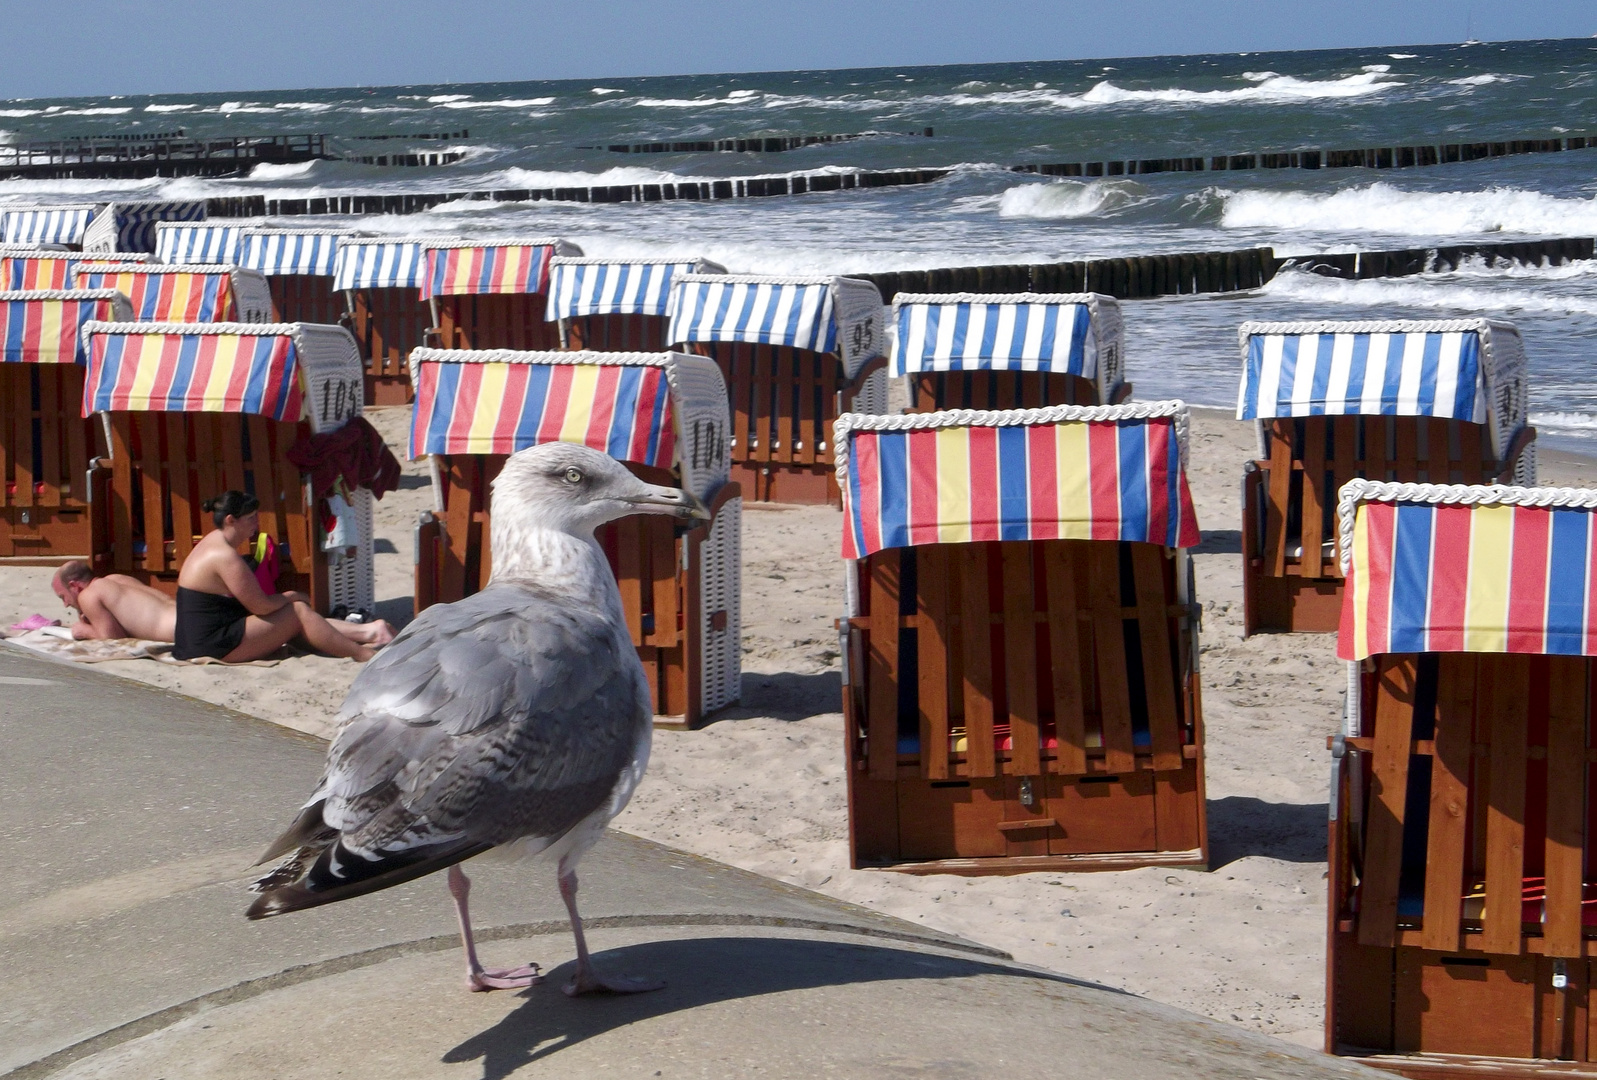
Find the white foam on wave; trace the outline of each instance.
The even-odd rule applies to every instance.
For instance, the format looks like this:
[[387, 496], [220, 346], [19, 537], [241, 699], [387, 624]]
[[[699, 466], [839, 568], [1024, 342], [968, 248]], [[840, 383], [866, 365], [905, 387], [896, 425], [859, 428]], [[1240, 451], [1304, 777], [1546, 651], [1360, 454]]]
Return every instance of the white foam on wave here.
[[1270, 298], [1368, 308], [1385, 312], [1400, 308], [1459, 312], [1465, 314], [1531, 313], [1555, 315], [1597, 316], [1597, 299], [1538, 291], [1487, 288], [1422, 277], [1352, 280], [1331, 278], [1300, 271], [1284, 271], [1267, 283], [1260, 292]]
[[1597, 414], [1557, 410], [1530, 413], [1528, 419], [1532, 426], [1536, 427], [1541, 434], [1556, 433], [1585, 436], [1597, 435]]
[[1084, 182], [1063, 180], [1054, 182], [1021, 184], [1004, 191], [998, 201], [999, 217], [1053, 220], [1064, 220], [1095, 217], [1146, 200], [1149, 190], [1135, 181], [1099, 180]]
[[172, 113], [192, 110], [201, 107], [195, 103], [175, 103], [173, 104], [150, 104], [145, 106], [143, 111], [153, 113]]
[[1254, 85], [1236, 89], [1201, 91], [1178, 88], [1137, 90], [1121, 88], [1106, 80], [1098, 84], [1080, 98], [1087, 104], [1114, 104], [1138, 102], [1180, 104], [1262, 103], [1361, 97], [1383, 92], [1403, 86], [1378, 65], [1357, 74], [1330, 80], [1306, 80], [1270, 72], [1253, 72], [1244, 74]]
[[1417, 58], [1417, 54], [1397, 53], [1389, 53], [1388, 55], [1391, 59], [1400, 60], [1404, 60]]
[[223, 114], [242, 113], [272, 113], [278, 111], [276, 106], [258, 102], [228, 101], [223, 103], [214, 110]]
[[1488, 73], [1447, 80], [1449, 85], [1463, 86], [1480, 86], [1517, 81], [1530, 77], [1520, 75]]
[[59, 109], [55, 115], [66, 116], [99, 116], [120, 115], [132, 112], [132, 107], [117, 107], [104, 106], [100, 107], [92, 107], [81, 109]]
[[438, 107], [454, 109], [505, 108], [524, 108], [548, 105], [554, 102], [554, 96], [526, 99], [508, 99], [484, 101], [468, 100], [453, 100], [437, 102]]
[[248, 175], [250, 181], [281, 181], [301, 179], [307, 177], [319, 163], [315, 161], [294, 163], [262, 163], [255, 166]]
[[625, 93], [623, 89], [603, 87], [592, 87], [591, 92], [596, 95], [603, 96], [607, 95]]
[[32, 109], [0, 109], [0, 117], [9, 117], [18, 118], [36, 116], [41, 114], [44, 110]]
[[1326, 193], [1211, 189], [1205, 194], [1219, 197], [1222, 203], [1220, 223], [1225, 228], [1268, 228], [1348, 234], [1371, 233], [1422, 236], [1463, 236], [1495, 232], [1548, 236], [1590, 235], [1597, 231], [1597, 199], [1562, 198], [1535, 191], [1497, 187], [1476, 191], [1433, 192], [1405, 190], [1383, 182]]
[[276, 107], [280, 109], [310, 112], [324, 112], [335, 108], [335, 104], [315, 102], [279, 102]]
[[441, 94], [426, 97], [424, 100], [435, 104], [469, 100], [473, 95], [465, 94]]

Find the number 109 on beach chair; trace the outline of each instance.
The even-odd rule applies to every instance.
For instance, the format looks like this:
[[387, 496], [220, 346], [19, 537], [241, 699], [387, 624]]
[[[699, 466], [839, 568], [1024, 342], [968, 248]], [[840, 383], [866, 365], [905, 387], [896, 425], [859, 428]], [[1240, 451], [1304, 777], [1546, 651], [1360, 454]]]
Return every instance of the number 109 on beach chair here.
[[1551, 1061], [1597, 1061], [1597, 1013], [1592, 1012], [1592, 951], [1597, 932], [1597, 880], [1591, 856], [1597, 809], [1591, 795], [1597, 756], [1591, 722], [1597, 642], [1597, 491], [1353, 481], [1341, 489], [1339, 521], [1347, 578], [1338, 653], [1351, 664], [1345, 732], [1335, 739], [1330, 800], [1327, 1048], [1415, 1077], [1540, 1075]]
[[1187, 409], [1180, 401], [1103, 407], [1066, 406], [1024, 411], [840, 417], [835, 427], [843, 494], [847, 613], [841, 627], [852, 864], [916, 872], [999, 873], [1044, 869], [1107, 869], [1151, 865], [1207, 864], [1196, 610], [1187, 550], [1200, 539], [1184, 471]]

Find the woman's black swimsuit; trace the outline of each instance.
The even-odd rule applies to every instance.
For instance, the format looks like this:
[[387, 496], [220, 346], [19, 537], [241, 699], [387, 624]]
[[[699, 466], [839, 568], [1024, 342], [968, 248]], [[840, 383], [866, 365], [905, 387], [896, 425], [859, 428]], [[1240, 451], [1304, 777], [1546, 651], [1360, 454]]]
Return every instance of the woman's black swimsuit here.
[[176, 600], [177, 615], [176, 620], [174, 658], [185, 660], [207, 657], [223, 659], [239, 646], [245, 635], [245, 622], [250, 612], [233, 596], [212, 594], [178, 586]]

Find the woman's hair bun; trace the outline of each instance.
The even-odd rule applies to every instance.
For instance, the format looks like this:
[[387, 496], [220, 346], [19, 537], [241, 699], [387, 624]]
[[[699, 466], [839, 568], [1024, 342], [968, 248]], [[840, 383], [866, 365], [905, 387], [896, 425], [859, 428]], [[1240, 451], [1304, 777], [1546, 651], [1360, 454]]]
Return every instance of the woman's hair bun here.
[[218, 528], [222, 527], [227, 517], [241, 518], [259, 509], [259, 500], [253, 495], [238, 490], [228, 490], [203, 502], [202, 509], [212, 513], [214, 522]]

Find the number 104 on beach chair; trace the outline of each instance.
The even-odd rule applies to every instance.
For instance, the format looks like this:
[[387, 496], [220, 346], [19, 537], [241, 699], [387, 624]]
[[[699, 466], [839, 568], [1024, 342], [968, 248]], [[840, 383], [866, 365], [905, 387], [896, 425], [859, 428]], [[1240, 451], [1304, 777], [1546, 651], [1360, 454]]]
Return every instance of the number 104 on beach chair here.
[[1200, 539], [1184, 472], [1187, 409], [1180, 401], [1104, 407], [1060, 406], [1041, 410], [840, 417], [836, 424], [848, 611], [841, 623], [852, 864], [914, 872], [1001, 873], [1043, 869], [1092, 869], [1207, 864], [1197, 629], [1188, 549]]

